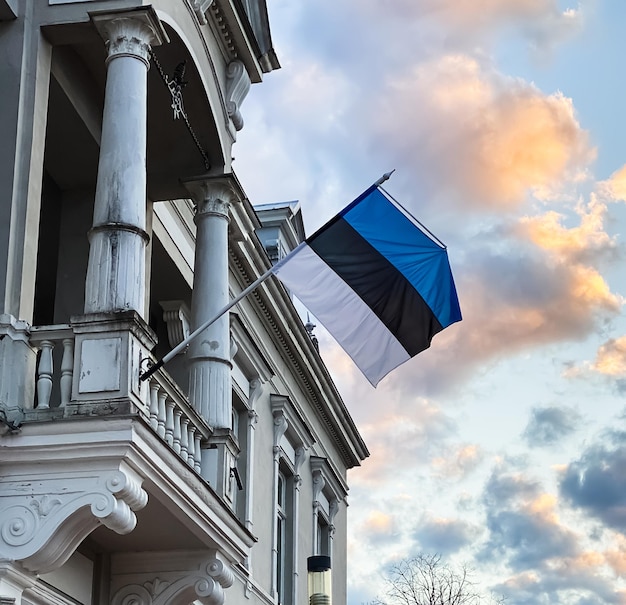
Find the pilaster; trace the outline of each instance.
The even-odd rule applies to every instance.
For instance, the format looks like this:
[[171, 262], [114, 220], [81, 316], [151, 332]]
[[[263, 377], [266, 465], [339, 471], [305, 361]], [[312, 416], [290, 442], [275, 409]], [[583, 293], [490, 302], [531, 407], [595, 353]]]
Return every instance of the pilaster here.
[[0, 314], [0, 406], [9, 417], [13, 409], [33, 407], [34, 397], [34, 384], [33, 377], [35, 373], [36, 353], [29, 343], [30, 327], [25, 321], [21, 321], [8, 314]]

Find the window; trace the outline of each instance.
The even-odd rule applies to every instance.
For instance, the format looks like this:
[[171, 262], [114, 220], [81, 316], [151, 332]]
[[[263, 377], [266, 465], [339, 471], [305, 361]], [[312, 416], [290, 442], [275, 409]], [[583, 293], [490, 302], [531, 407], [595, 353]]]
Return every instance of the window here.
[[302, 582], [298, 582], [297, 571], [300, 565], [299, 558], [298, 532], [296, 527], [295, 511], [299, 509], [300, 491], [302, 479], [299, 473], [313, 439], [309, 429], [296, 408], [287, 396], [271, 394], [270, 399], [272, 412], [274, 419], [274, 434], [273, 447], [274, 467], [273, 480], [274, 500], [273, 555], [272, 594], [280, 605], [295, 605], [301, 602], [306, 588]]
[[347, 494], [347, 486], [341, 477], [333, 468], [328, 459], [316, 456], [310, 456], [313, 487], [313, 511], [314, 519], [313, 554], [332, 556], [333, 537], [335, 529], [334, 520], [340, 506]]
[[330, 547], [330, 526], [328, 520], [320, 513], [318, 513], [317, 525], [316, 550], [315, 554], [331, 556]]
[[285, 591], [285, 565], [286, 561], [285, 552], [285, 546], [286, 522], [287, 520], [285, 508], [285, 479], [282, 473], [279, 473], [278, 479], [277, 498], [277, 516], [276, 521], [277, 525], [276, 548], [277, 554], [276, 581], [278, 596], [278, 602], [282, 604]]
[[293, 505], [293, 476], [288, 468], [283, 463], [278, 474], [276, 501], [277, 501], [276, 512], [276, 580], [277, 602], [282, 605], [291, 605], [293, 566], [293, 534], [294, 528]]

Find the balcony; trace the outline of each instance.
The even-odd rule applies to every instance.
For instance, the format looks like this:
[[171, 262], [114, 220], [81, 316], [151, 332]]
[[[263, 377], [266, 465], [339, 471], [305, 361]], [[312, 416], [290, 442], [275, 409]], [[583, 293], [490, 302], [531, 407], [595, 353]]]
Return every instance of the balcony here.
[[[197, 473], [201, 473], [203, 445], [207, 443], [212, 430], [193, 408], [185, 395], [166, 372], [160, 369], [147, 380], [136, 385], [140, 397], [133, 399], [131, 411], [137, 414], [178, 457]], [[70, 407], [78, 405], [72, 401], [72, 389], [76, 382], [74, 378], [75, 358], [75, 333], [69, 324], [47, 326], [36, 326], [31, 328], [30, 344], [38, 353], [35, 381], [36, 385], [36, 398], [25, 412], [27, 419], [42, 418], [42, 412], [51, 418], [59, 419], [73, 415]], [[145, 356], [142, 360], [142, 366], [156, 360]]]

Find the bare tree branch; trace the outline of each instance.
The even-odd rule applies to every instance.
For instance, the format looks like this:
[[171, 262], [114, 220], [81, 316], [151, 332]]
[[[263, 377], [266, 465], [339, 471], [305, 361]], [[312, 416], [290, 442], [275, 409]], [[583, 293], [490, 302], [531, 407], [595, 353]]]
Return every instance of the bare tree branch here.
[[385, 576], [386, 592], [386, 599], [373, 601], [372, 605], [503, 605], [502, 598], [487, 597], [476, 590], [476, 584], [472, 581], [470, 571], [464, 566], [457, 570], [442, 561], [441, 555], [419, 555], [400, 562], [392, 566]]

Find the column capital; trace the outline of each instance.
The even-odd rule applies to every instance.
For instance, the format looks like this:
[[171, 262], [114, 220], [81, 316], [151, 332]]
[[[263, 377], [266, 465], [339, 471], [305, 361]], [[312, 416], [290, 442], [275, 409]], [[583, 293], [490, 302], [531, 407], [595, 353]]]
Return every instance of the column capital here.
[[183, 183], [190, 193], [192, 199], [196, 205], [196, 215], [211, 214], [228, 215], [230, 205], [243, 199], [245, 195], [239, 183], [234, 175], [231, 173], [213, 177], [202, 177], [194, 178], [183, 181]]
[[149, 54], [151, 46], [159, 45], [168, 41], [167, 35], [153, 8], [147, 7], [141, 9], [103, 12], [91, 12], [90, 17], [92, 22], [106, 43], [108, 52], [107, 63], [114, 58], [124, 56], [130, 56], [140, 59], [149, 67]]

